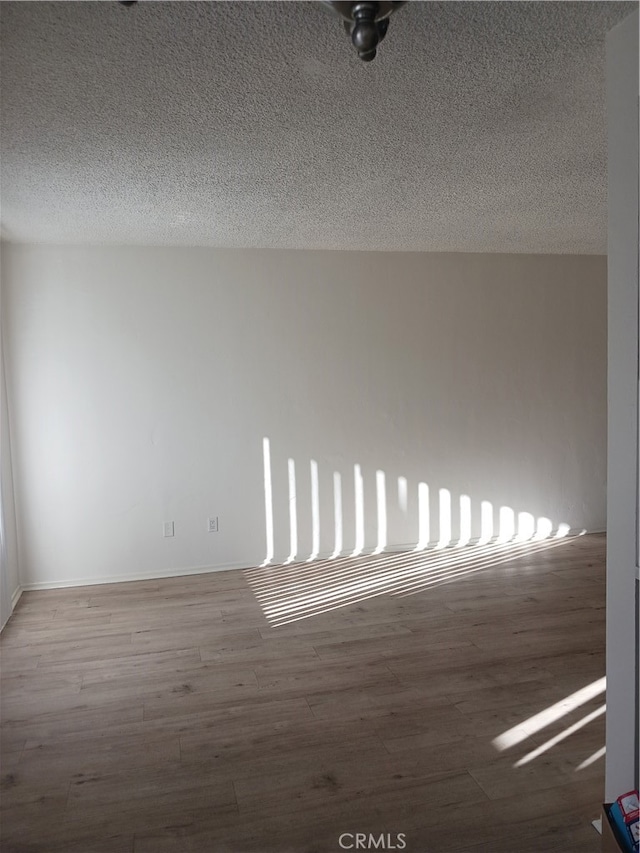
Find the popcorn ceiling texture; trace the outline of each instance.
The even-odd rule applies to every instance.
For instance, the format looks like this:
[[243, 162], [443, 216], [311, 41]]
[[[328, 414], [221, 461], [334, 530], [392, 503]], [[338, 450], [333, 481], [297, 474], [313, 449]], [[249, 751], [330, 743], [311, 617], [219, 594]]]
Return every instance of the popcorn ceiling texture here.
[[388, 250], [565, 253], [606, 252], [606, 121], [604, 40], [607, 31], [638, 6], [632, 2], [413, 2], [396, 13], [374, 63], [359, 61], [337, 17], [317, 2], [230, 3], [142, 1], [129, 9], [114, 2], [1, 2], [2, 108], [1, 166], [3, 236], [16, 241]]

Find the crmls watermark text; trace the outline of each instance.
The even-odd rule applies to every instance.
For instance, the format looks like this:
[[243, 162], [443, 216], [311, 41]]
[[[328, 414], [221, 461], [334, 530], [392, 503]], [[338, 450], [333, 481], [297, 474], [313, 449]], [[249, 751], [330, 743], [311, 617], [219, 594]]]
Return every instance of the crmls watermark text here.
[[367, 833], [355, 832], [357, 833], [346, 832], [339, 836], [338, 843], [343, 850], [406, 850], [406, 837], [404, 833], [393, 834], [389, 833], [376, 835], [371, 833]]

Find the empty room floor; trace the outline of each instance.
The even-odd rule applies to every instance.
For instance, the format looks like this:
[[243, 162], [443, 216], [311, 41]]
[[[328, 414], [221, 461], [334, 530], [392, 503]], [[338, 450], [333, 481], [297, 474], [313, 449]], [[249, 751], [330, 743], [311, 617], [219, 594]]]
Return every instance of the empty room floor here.
[[24, 593], [2, 636], [2, 850], [7, 853], [332, 853], [355, 848], [356, 832], [372, 836], [379, 849], [404, 849], [410, 853], [597, 853], [601, 839], [591, 825], [603, 796], [605, 537], [593, 535], [512, 548], [449, 549], [436, 555], [399, 555]]

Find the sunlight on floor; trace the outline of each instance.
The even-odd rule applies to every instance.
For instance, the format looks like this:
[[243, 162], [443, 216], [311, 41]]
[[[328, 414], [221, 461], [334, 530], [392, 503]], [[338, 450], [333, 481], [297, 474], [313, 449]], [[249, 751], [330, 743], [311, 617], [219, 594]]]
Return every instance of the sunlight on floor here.
[[[604, 693], [606, 689], [606, 678], [602, 677], [591, 683], [508, 730], [493, 740], [494, 747], [501, 752], [512, 748], [522, 743], [549, 726], [563, 719], [582, 706]], [[522, 767], [539, 757], [595, 720], [605, 714], [607, 705], [603, 704], [593, 711], [587, 714], [526, 754], [513, 764], [514, 768]], [[584, 769], [606, 755], [604, 746], [587, 758], [575, 768], [576, 771]]]
[[452, 582], [463, 577], [537, 554], [562, 545], [565, 540], [553, 539], [540, 541], [497, 543], [449, 548], [331, 559], [284, 565], [276, 565], [247, 570], [245, 575], [271, 625], [280, 625], [306, 618], [385, 594], [401, 596], [411, 595], [434, 586]]

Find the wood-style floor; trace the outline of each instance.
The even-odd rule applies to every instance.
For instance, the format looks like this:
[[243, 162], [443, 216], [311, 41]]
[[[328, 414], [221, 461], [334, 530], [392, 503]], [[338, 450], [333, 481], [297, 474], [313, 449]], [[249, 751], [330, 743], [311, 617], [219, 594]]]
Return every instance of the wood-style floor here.
[[[401, 832], [407, 853], [597, 853], [601, 840], [589, 822], [598, 816], [603, 793], [603, 758], [587, 761], [604, 746], [604, 716], [589, 717], [605, 702], [601, 693], [540, 728], [529, 719], [604, 676], [604, 536], [584, 536], [499, 559], [478, 558], [472, 548], [424, 569], [414, 556], [312, 565], [25, 593], [2, 636], [2, 852], [12, 853], [339, 853], [356, 839], [342, 833], [372, 833], [378, 849], [402, 849]], [[515, 745], [500, 753], [491, 741], [513, 728]], [[568, 737], [553, 739], [586, 718]]]

